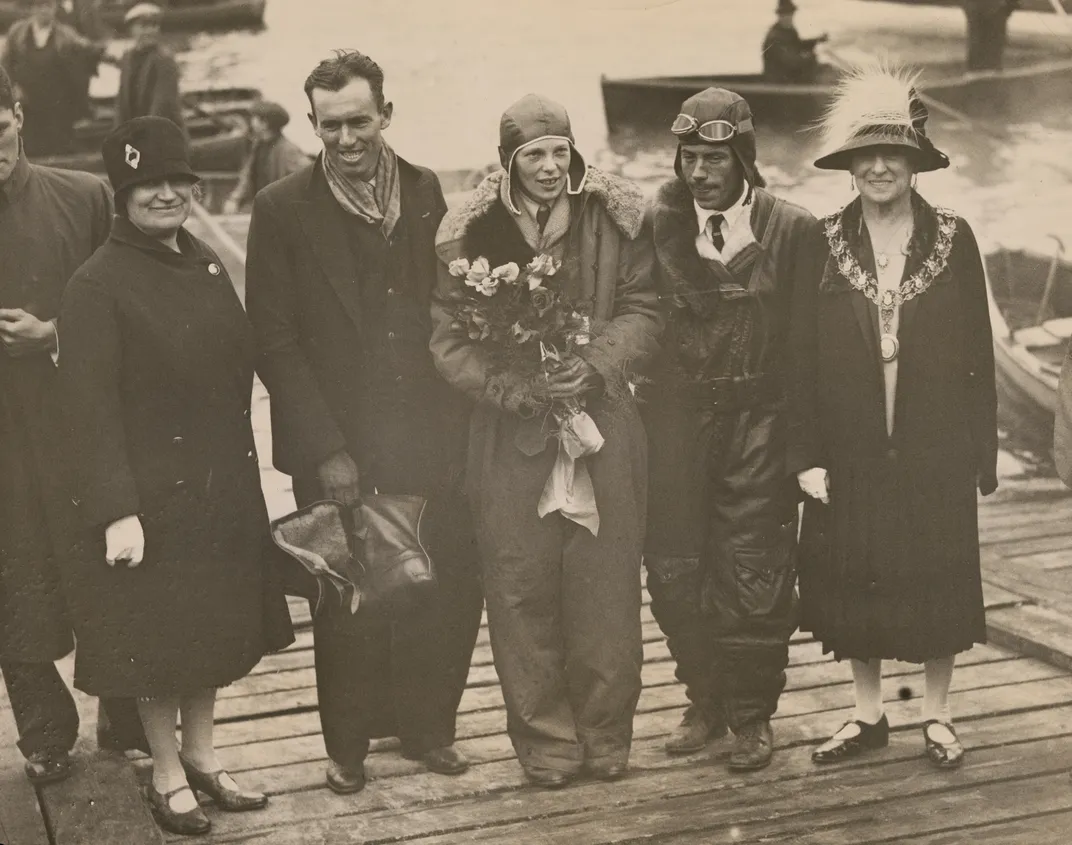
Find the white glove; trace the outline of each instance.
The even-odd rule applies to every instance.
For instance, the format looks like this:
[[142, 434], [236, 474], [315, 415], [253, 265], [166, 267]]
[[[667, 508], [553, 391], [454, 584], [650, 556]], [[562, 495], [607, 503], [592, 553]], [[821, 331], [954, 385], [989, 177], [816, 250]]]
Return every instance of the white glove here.
[[106, 560], [109, 566], [113, 566], [118, 562], [125, 562], [128, 568], [137, 567], [143, 560], [145, 542], [143, 528], [137, 515], [130, 515], [119, 519], [108, 525], [105, 531], [106, 547]]
[[829, 487], [827, 470], [819, 467], [814, 467], [797, 473], [798, 484], [803, 492], [807, 495], [820, 501], [825, 504], [829, 504]]

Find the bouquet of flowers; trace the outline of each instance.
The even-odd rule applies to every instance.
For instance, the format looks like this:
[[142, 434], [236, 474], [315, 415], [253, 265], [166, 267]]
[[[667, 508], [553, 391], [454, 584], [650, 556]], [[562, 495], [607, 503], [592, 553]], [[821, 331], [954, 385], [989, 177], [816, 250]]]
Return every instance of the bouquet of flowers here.
[[[594, 330], [590, 305], [570, 302], [562, 293], [543, 284], [561, 269], [561, 261], [542, 253], [522, 269], [514, 261], [492, 268], [485, 257], [456, 259], [449, 264], [450, 274], [464, 282], [464, 288], [456, 300], [453, 328], [488, 349], [494, 372], [509, 372], [528, 378], [552, 373], [579, 349], [591, 342]], [[560, 454], [537, 508], [540, 516], [557, 510], [597, 534], [599, 523], [591, 480], [584, 464], [575, 461], [600, 450], [604, 441], [595, 424], [584, 409], [584, 397], [551, 400], [534, 394], [528, 403], [545, 409], [545, 417], [553, 419]]]

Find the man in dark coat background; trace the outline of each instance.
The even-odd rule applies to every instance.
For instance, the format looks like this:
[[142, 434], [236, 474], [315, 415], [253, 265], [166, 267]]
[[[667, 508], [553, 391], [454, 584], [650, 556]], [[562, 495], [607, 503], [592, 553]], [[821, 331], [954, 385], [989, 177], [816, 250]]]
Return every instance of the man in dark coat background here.
[[785, 683], [789, 639], [796, 626], [795, 555], [798, 492], [785, 467], [786, 345], [791, 294], [798, 277], [818, 267], [817, 224], [810, 212], [767, 193], [755, 166], [756, 143], [750, 107], [739, 95], [712, 87], [685, 101], [672, 129], [678, 140], [674, 178], [660, 187], [654, 202], [654, 237], [663, 300], [669, 311], [663, 358], [656, 364], [642, 407], [649, 437], [649, 509], [645, 559], [653, 614], [664, 632], [691, 704], [666, 746], [669, 753], [693, 753], [730, 728], [736, 736], [728, 767], [745, 772], [769, 765], [774, 744], [770, 723]]
[[311, 159], [282, 133], [290, 118], [289, 113], [279, 104], [269, 101], [259, 101], [250, 108], [252, 146], [240, 172], [238, 183], [226, 201], [223, 209], [225, 214], [233, 214], [252, 200], [258, 191], [280, 179], [307, 166]]
[[421, 534], [436, 564], [440, 591], [435, 605], [421, 615], [379, 624], [335, 602], [327, 599], [315, 619], [314, 635], [320, 718], [329, 759], [328, 786], [338, 793], [356, 792], [365, 786], [364, 761], [372, 737], [399, 736], [404, 756], [423, 760], [431, 771], [454, 775], [466, 769], [469, 762], [453, 747], [456, 712], [465, 685], [482, 608], [475, 545], [462, 480], [470, 403], [438, 378], [430, 351], [430, 296], [436, 280], [435, 233], [447, 206], [435, 174], [398, 158], [382, 138], [394, 108], [384, 100], [382, 69], [357, 51], [341, 51], [315, 68], [305, 83], [312, 123], [325, 148], [316, 162], [260, 191], [254, 202], [248, 243], [247, 306], [260, 349], [259, 373], [270, 394], [274, 464], [292, 477], [298, 506], [329, 498], [351, 505], [370, 492], [420, 494], [429, 500]]
[[105, 46], [88, 40], [73, 28], [57, 19], [59, 0], [21, 0], [30, 11], [30, 15], [11, 26], [0, 62], [14, 83], [25, 117], [23, 140], [28, 156], [37, 157], [69, 153], [74, 137], [74, 123], [89, 110], [89, 81], [96, 74], [100, 61], [105, 58]]
[[[8, 75], [0, 68], [0, 439], [0, 663], [19, 732], [19, 747], [27, 758], [27, 775], [37, 783], [61, 779], [69, 772], [68, 754], [78, 736], [79, 718], [74, 702], [53, 664], [72, 649], [72, 639], [59, 583], [55, 557], [69, 548], [71, 516], [63, 480], [54, 386], [59, 339], [56, 322], [61, 296], [69, 277], [109, 236], [113, 207], [106, 185], [91, 175], [36, 166], [28, 161], [19, 142], [24, 117]], [[100, 744], [114, 749], [146, 746], [133, 701], [107, 701], [111, 725], [102, 709]]]
[[162, 9], [153, 3], [138, 3], [129, 10], [123, 19], [136, 43], [120, 60], [120, 82], [116, 102], [115, 125], [120, 125], [133, 118], [143, 116], [165, 116], [183, 130], [185, 125], [180, 90], [180, 70], [176, 59], [160, 42]]

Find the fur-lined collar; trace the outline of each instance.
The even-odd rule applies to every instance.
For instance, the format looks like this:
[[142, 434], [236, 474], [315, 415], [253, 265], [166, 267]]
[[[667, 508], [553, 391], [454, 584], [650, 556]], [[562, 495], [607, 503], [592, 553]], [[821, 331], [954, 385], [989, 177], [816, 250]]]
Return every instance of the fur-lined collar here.
[[[589, 168], [581, 193], [595, 197], [603, 206], [616, 226], [627, 239], [634, 240], [642, 230], [644, 216], [644, 202], [642, 193], [634, 184], [622, 178], [594, 168]], [[454, 242], [462, 238], [472, 222], [486, 215], [501, 200], [500, 192], [505, 170], [499, 170], [487, 176], [463, 205], [448, 212], [440, 225], [436, 240], [436, 247]]]
[[[733, 281], [748, 272], [762, 248], [759, 244], [751, 244], [728, 261], [727, 265], [705, 261], [697, 252], [695, 241], [698, 231], [693, 197], [684, 182], [675, 178], [663, 184], [658, 191], [653, 204], [655, 249], [661, 272], [660, 276], [670, 289], [662, 293], [672, 295], [676, 301], [684, 303], [693, 313], [702, 318], [709, 318], [718, 311], [720, 281]], [[773, 195], [758, 187], [754, 191], [749, 216], [754, 235], [758, 221], [768, 219], [775, 201]]]

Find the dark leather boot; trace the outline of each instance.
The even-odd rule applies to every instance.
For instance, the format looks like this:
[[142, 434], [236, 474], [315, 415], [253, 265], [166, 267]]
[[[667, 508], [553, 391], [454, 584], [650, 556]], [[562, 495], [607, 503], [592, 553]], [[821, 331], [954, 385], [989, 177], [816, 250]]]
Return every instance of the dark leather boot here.
[[681, 723], [670, 735], [665, 744], [666, 753], [673, 755], [683, 755], [695, 753], [703, 750], [711, 739], [717, 739], [726, 735], [727, 729], [724, 717], [717, 715], [705, 715], [704, 711], [695, 705], [691, 705], [685, 710]]
[[329, 788], [337, 794], [342, 795], [354, 794], [364, 789], [366, 784], [366, 777], [363, 764], [355, 768], [345, 767], [330, 760], [326, 773], [326, 778]]
[[736, 740], [728, 762], [729, 769], [735, 771], [754, 771], [764, 768], [770, 764], [773, 752], [773, 732], [768, 720], [747, 724], [736, 732]]

